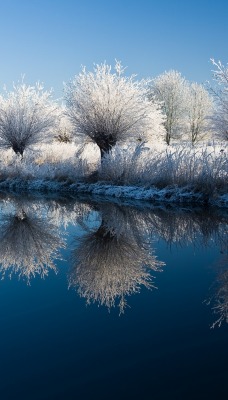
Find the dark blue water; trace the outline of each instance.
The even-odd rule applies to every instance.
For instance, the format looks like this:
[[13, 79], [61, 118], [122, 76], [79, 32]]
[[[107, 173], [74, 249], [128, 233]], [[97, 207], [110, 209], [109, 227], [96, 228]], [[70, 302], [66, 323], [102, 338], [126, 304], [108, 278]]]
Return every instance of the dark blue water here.
[[29, 198], [2, 196], [1, 205], [0, 245], [1, 278], [0, 285], [0, 400], [112, 399], [227, 399], [228, 348], [228, 324], [227, 213], [221, 210], [195, 209], [181, 210], [114, 204], [87, 199], [80, 200]]

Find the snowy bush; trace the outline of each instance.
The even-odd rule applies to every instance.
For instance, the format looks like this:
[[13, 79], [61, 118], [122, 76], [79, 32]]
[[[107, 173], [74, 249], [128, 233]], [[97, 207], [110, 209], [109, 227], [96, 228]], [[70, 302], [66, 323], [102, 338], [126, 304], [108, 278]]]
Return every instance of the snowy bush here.
[[62, 182], [74, 182], [79, 179], [83, 179], [94, 170], [96, 164], [91, 163], [82, 155], [78, 157], [75, 156], [79, 148], [72, 143], [55, 143], [51, 144], [44, 144], [40, 146], [35, 146], [33, 151], [28, 150], [25, 154], [23, 161], [23, 164], [13, 151], [1, 151], [0, 168], [0, 176], [2, 180], [5, 179], [35, 180], [50, 180]]
[[171, 185], [175, 186], [192, 186], [195, 190], [204, 192], [205, 195], [214, 194], [218, 191], [225, 193], [228, 188], [228, 168], [227, 147], [200, 146], [192, 148], [192, 146], [181, 146], [169, 147], [165, 149], [151, 149], [142, 144], [135, 147], [130, 147], [124, 150], [116, 146], [110, 153], [105, 156], [99, 172], [99, 177], [101, 180], [114, 182], [115, 184], [134, 185], [153, 185], [160, 188], [163, 188]]
[[[99, 179], [106, 181], [111, 181], [120, 184], [143, 184], [151, 182], [151, 168], [150, 155], [152, 158], [152, 152], [149, 148], [145, 146], [145, 142], [137, 145], [135, 144], [129, 145], [124, 148], [120, 146], [116, 146], [112, 149], [110, 153], [106, 154], [100, 167], [99, 174]], [[159, 153], [153, 150], [153, 169], [156, 165], [156, 162], [160, 162], [159, 159]]]

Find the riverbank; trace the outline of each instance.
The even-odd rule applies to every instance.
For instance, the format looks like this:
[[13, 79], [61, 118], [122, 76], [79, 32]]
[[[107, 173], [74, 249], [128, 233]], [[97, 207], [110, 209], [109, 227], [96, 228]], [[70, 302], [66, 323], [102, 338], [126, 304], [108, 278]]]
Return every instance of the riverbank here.
[[108, 184], [103, 182], [92, 183], [80, 182], [77, 183], [61, 182], [50, 180], [23, 180], [19, 178], [7, 179], [3, 181], [0, 181], [0, 190], [5, 190], [22, 193], [26, 192], [55, 193], [89, 194], [122, 199], [128, 199], [144, 201], [182, 204], [189, 203], [222, 207], [228, 207], [228, 194], [217, 195], [213, 194], [196, 191], [195, 187], [188, 186], [182, 187], [172, 186], [168, 186], [162, 189], [157, 188], [154, 186], [150, 187], [136, 186], [125, 186]]
[[148, 147], [144, 144], [136, 146], [131, 145], [123, 147], [117, 145], [101, 162], [95, 146], [88, 145], [81, 149], [74, 144], [53, 144], [51, 145], [43, 145], [26, 153], [22, 160], [9, 150], [1, 153], [0, 164], [0, 190], [7, 191], [25, 192], [90, 194], [122, 199], [130, 199], [151, 202], [162, 202], [168, 204], [181, 204], [190, 203], [202, 205], [209, 205], [223, 207], [228, 207], [228, 166], [227, 147], [218, 144], [213, 146], [205, 145], [193, 147], [188, 146], [168, 146], [160, 145], [156, 147]]

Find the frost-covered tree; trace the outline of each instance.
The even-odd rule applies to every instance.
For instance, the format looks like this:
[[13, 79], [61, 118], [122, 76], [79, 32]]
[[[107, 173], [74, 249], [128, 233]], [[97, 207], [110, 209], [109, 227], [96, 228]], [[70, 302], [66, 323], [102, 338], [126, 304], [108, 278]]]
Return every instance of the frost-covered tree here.
[[100, 65], [96, 65], [93, 72], [87, 72], [85, 66], [82, 70], [72, 81], [65, 86], [65, 97], [67, 109], [67, 115], [69, 116], [73, 126], [75, 135], [84, 135], [88, 137], [99, 146], [102, 158], [117, 142], [128, 140], [132, 138], [143, 139], [149, 135], [160, 136], [164, 129], [162, 125], [163, 120], [159, 105], [155, 102], [150, 102], [146, 96], [148, 88], [148, 80], [137, 81], [134, 75], [128, 77], [123, 75], [125, 70], [122, 66], [120, 62], [116, 62], [113, 73], [111, 67], [105, 63]]
[[228, 65], [224, 66], [220, 61], [217, 62], [213, 59], [211, 59], [212, 63], [217, 69], [212, 71], [213, 73], [214, 80], [216, 84], [215, 86], [211, 86], [210, 89], [213, 95], [217, 106], [215, 115], [214, 115], [212, 120], [216, 131], [222, 139], [228, 140]]
[[46, 141], [53, 137], [55, 128], [57, 126], [58, 116], [58, 107], [51, 98], [51, 92], [43, 90], [43, 86], [38, 83], [34, 86], [27, 85], [23, 83], [14, 86], [12, 91], [5, 90], [4, 94], [0, 96], [0, 148], [13, 149], [15, 153], [23, 156], [25, 149], [33, 145], [42, 141]]
[[189, 95], [187, 105], [187, 114], [189, 130], [191, 140], [192, 144], [201, 139], [211, 130], [211, 122], [209, 118], [212, 112], [213, 106], [212, 98], [207, 91], [202, 85], [195, 83], [189, 84]]
[[58, 125], [56, 129], [54, 138], [59, 142], [62, 143], [71, 143], [73, 138], [73, 137], [72, 133], [73, 129], [72, 125], [69, 119], [66, 115], [65, 111], [65, 107], [62, 106], [60, 110], [59, 108], [60, 114], [61, 117], [60, 117]]
[[164, 126], [165, 126], [165, 141], [169, 146], [171, 139], [176, 138], [183, 134], [186, 128], [185, 126], [186, 122], [186, 102], [188, 94], [188, 86], [187, 82], [184, 77], [182, 77], [180, 73], [174, 70], [172, 70], [162, 74], [157, 77], [152, 81], [149, 93], [149, 97], [153, 103], [154, 99], [162, 103], [162, 111], [166, 118]]

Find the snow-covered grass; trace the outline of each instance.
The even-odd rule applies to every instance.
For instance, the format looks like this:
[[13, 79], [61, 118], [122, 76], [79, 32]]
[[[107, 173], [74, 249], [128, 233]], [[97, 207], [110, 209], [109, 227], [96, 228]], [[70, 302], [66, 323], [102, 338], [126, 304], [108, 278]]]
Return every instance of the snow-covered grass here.
[[116, 146], [104, 159], [100, 168], [99, 177], [101, 180], [123, 185], [137, 185], [147, 187], [155, 186], [157, 188], [163, 189], [169, 187], [176, 187], [181, 188], [188, 187], [196, 193], [201, 193], [209, 197], [228, 193], [228, 170], [227, 145], [199, 146], [195, 147], [184, 145], [149, 148], [144, 143], [133, 148], [122, 149]]
[[13, 150], [1, 151], [0, 170], [0, 181], [18, 179], [25, 181], [23, 182], [34, 180], [48, 180], [70, 182], [75, 182], [75, 180], [82, 179], [89, 175], [96, 167], [96, 157], [90, 160], [86, 152], [81, 149], [81, 147], [71, 143], [59, 143], [58, 142], [51, 144], [43, 144], [25, 152], [23, 160], [12, 151]]
[[112, 151], [103, 158], [100, 164], [99, 150], [96, 145], [88, 144], [81, 147], [73, 143], [56, 143], [50, 144], [43, 144], [25, 152], [23, 160], [10, 150], [1, 151], [0, 166], [0, 187], [26, 190], [65, 191], [86, 192], [111, 196], [174, 202], [192, 201], [197, 202], [207, 202], [224, 206], [228, 204], [228, 159], [227, 155], [228, 145], [224, 143], [198, 145], [193, 147], [188, 144], [167, 146], [163, 144], [126, 144], [122, 146], [115, 146]]

